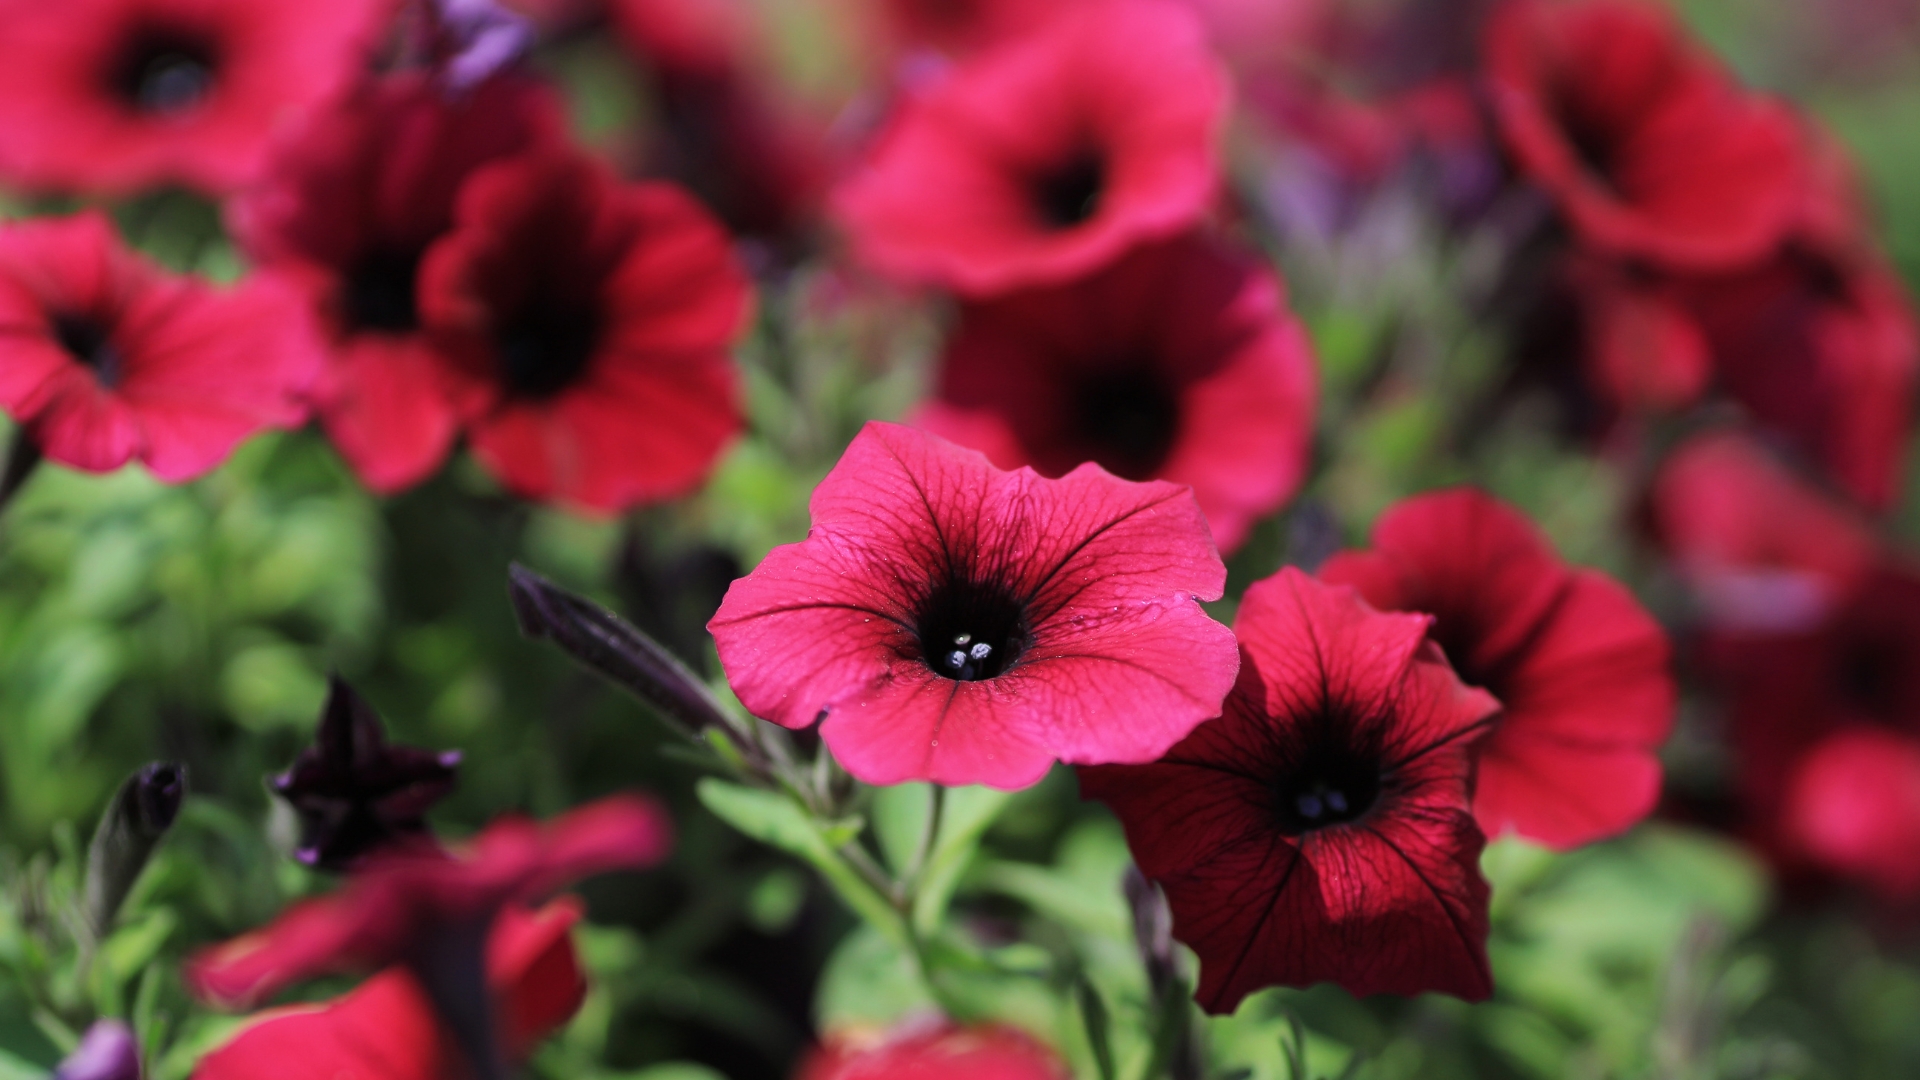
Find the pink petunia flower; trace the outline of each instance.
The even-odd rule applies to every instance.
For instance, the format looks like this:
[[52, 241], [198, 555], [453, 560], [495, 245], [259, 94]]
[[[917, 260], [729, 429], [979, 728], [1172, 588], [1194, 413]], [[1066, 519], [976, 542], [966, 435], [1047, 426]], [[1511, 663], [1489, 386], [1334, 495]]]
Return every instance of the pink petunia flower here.
[[323, 363], [318, 337], [297, 294], [275, 278], [257, 277], [231, 290], [217, 290], [198, 280], [169, 274], [121, 244], [104, 214], [90, 212], [70, 218], [32, 220], [0, 227], [0, 408], [25, 427], [35, 446], [51, 461], [98, 473], [138, 460], [164, 481], [180, 482], [204, 473], [226, 458], [240, 442], [264, 429], [296, 427], [309, 415], [305, 397]]
[[993, 1023], [962, 1028], [945, 1022], [927, 1025], [906, 1024], [876, 1040], [844, 1036], [831, 1039], [802, 1062], [794, 1080], [1068, 1080], [1070, 1072], [1055, 1053], [1021, 1030]]
[[837, 190], [833, 203], [858, 257], [884, 273], [977, 295], [1072, 279], [1109, 263], [1136, 242], [1177, 234], [1202, 218], [1214, 196], [1220, 174], [1218, 143], [1228, 98], [1227, 80], [1192, 12], [1158, 0], [1120, 0], [1077, 7], [1030, 35], [976, 57], [901, 109], [866, 163]]
[[1221, 596], [1225, 572], [1191, 492], [1170, 483], [1127, 483], [1090, 464], [1052, 481], [1026, 469], [1002, 473], [981, 456], [910, 428], [870, 422], [814, 493], [809, 539], [774, 550], [750, 575], [735, 582], [709, 626], [731, 685], [750, 712], [790, 728], [820, 724], [827, 745], [852, 774], [875, 785], [917, 779], [1014, 789], [1036, 782], [1054, 762], [1148, 762], [1217, 712], [1237, 669], [1232, 635], [1196, 603]]
[[1023, 291], [965, 305], [941, 366], [935, 396], [916, 421], [938, 434], [981, 450], [1003, 469], [1030, 463], [1045, 476], [1058, 476], [1089, 460], [1128, 480], [1161, 479], [1192, 486], [1221, 549], [1234, 550], [1258, 518], [1283, 506], [1304, 477], [1312, 438], [1316, 380], [1311, 344], [1285, 305], [1280, 283], [1269, 270], [1207, 238], [1191, 236], [1135, 249], [1103, 271], [1067, 285]]

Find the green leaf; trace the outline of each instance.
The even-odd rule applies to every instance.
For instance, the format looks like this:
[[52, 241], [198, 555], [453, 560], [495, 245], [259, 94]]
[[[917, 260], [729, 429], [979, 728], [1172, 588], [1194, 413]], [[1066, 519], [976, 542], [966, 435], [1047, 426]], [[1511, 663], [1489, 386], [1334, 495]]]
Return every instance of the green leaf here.
[[1115, 1080], [1114, 1057], [1110, 1035], [1111, 1021], [1104, 1002], [1094, 986], [1083, 976], [1076, 980], [1075, 991], [1076, 999], [1088, 1040], [1101, 1080]]
[[887, 1027], [910, 1014], [936, 1008], [910, 953], [872, 928], [862, 925], [846, 936], [832, 954], [823, 971], [815, 999], [816, 1026], [823, 1031], [851, 1025]]
[[853, 871], [805, 807], [786, 795], [745, 787], [714, 778], [704, 778], [697, 786], [698, 797], [709, 810], [745, 835], [796, 856], [813, 865], [857, 914], [890, 938], [903, 944], [908, 940], [900, 914], [889, 901]]
[[929, 934], [941, 923], [962, 874], [977, 849], [981, 838], [1011, 797], [1010, 793], [984, 787], [947, 788], [939, 831], [928, 859], [915, 897], [912, 914], [914, 925], [924, 935]]
[[933, 786], [923, 782], [912, 782], [878, 789], [874, 794], [872, 817], [882, 852], [895, 873], [904, 877], [916, 869], [913, 864], [920, 858], [933, 808]]

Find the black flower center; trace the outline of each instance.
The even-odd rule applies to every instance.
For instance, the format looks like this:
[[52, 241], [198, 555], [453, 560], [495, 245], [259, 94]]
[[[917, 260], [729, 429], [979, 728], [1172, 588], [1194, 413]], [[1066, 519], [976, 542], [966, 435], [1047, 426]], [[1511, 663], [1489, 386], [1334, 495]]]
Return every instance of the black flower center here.
[[1839, 667], [1839, 690], [1844, 701], [1871, 716], [1892, 716], [1898, 713], [1900, 657], [1889, 642], [1867, 640], [1855, 642], [1845, 649]]
[[516, 396], [538, 400], [552, 397], [574, 383], [587, 368], [599, 337], [600, 321], [596, 313], [582, 306], [535, 302], [504, 326], [498, 337], [497, 344], [502, 379]]
[[219, 68], [217, 51], [205, 36], [173, 28], [154, 28], [135, 33], [110, 70], [109, 79], [113, 92], [134, 111], [164, 116], [181, 114], [199, 105], [212, 90]]
[[1155, 475], [1167, 460], [1179, 431], [1178, 395], [1149, 371], [1122, 368], [1081, 385], [1074, 397], [1078, 435], [1092, 451], [1092, 459], [1116, 475], [1129, 480], [1145, 480]]
[[1275, 785], [1275, 807], [1283, 832], [1293, 835], [1359, 820], [1372, 808], [1380, 796], [1383, 780], [1378, 764], [1365, 756], [1322, 749], [1310, 754], [1299, 766]]
[[87, 316], [56, 315], [52, 321], [54, 335], [60, 346], [80, 363], [92, 370], [101, 385], [110, 388], [117, 383], [122, 373], [123, 357], [116, 345], [112, 342], [108, 330], [97, 320]]
[[1035, 176], [1030, 183], [1030, 194], [1035, 210], [1043, 224], [1054, 229], [1069, 229], [1090, 220], [1098, 211], [1106, 180], [1106, 163], [1098, 154], [1084, 150], [1057, 166]]
[[345, 320], [352, 329], [406, 333], [418, 327], [415, 284], [421, 251], [401, 252], [381, 250], [364, 255], [350, 270], [345, 279], [343, 302]]
[[959, 681], [990, 679], [1007, 671], [1020, 657], [1031, 640], [1024, 605], [1001, 587], [977, 583], [961, 582], [938, 585], [923, 604], [916, 626], [923, 661], [937, 674]]

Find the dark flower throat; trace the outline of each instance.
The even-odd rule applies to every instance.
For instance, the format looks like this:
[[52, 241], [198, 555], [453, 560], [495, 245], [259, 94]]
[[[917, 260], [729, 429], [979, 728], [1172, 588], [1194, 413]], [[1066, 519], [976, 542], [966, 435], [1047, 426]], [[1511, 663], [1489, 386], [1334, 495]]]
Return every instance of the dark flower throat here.
[[577, 305], [536, 300], [503, 327], [497, 339], [501, 378], [516, 396], [536, 400], [551, 398], [574, 383], [583, 374], [593, 354], [600, 331], [597, 313]]
[[1379, 799], [1386, 781], [1378, 754], [1360, 746], [1348, 745], [1340, 729], [1351, 735], [1353, 726], [1328, 720], [1318, 733], [1311, 733], [1299, 757], [1273, 785], [1274, 807], [1282, 832], [1290, 836], [1357, 821], [1365, 817]]
[[1139, 481], [1153, 477], [1165, 463], [1178, 436], [1179, 420], [1177, 393], [1149, 372], [1116, 364], [1112, 373], [1080, 385], [1074, 397], [1076, 432], [1090, 459], [1124, 479]]
[[111, 340], [107, 329], [97, 320], [84, 316], [59, 315], [53, 319], [53, 332], [60, 346], [80, 363], [93, 371], [96, 378], [103, 387], [112, 388], [122, 375], [123, 356]]
[[397, 333], [408, 332], [417, 328], [416, 277], [422, 253], [378, 250], [362, 256], [349, 270], [344, 284], [342, 300], [345, 321], [351, 329]]
[[1043, 223], [1054, 229], [1069, 229], [1090, 220], [1098, 212], [1106, 181], [1106, 163], [1095, 153], [1083, 152], [1034, 178], [1031, 183], [1031, 196], [1035, 210]]
[[958, 681], [988, 680], [1007, 671], [1020, 657], [1031, 640], [1024, 604], [998, 586], [972, 582], [953, 582], [937, 586], [922, 605], [916, 628], [922, 659], [936, 674]]
[[213, 87], [219, 65], [217, 51], [204, 36], [173, 28], [150, 28], [131, 35], [118, 60], [109, 68], [108, 79], [111, 91], [133, 111], [162, 116], [176, 115], [190, 110], [202, 102]]

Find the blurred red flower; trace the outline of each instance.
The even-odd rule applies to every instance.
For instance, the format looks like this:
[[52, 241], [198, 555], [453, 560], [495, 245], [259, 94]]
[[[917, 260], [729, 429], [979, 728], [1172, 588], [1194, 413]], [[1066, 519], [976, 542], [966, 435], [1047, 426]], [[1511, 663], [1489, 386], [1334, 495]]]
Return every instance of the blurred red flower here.
[[511, 492], [608, 514], [685, 493], [703, 479], [740, 425], [730, 348], [747, 317], [752, 294], [723, 229], [690, 197], [671, 184], [619, 182], [599, 163], [571, 150], [551, 149], [486, 166], [466, 182], [457, 204], [455, 229], [429, 249], [420, 267], [420, 316], [438, 341], [485, 391], [465, 425], [474, 454]]
[[1003, 1025], [989, 1024], [963, 1028], [943, 1023], [924, 1025], [907, 1025], [875, 1040], [844, 1036], [833, 1038], [802, 1061], [794, 1080], [1070, 1080], [1071, 1074], [1055, 1053], [1021, 1030]]
[[1001, 473], [979, 455], [897, 424], [868, 423], [811, 497], [812, 530], [805, 541], [773, 550], [750, 575], [735, 582], [709, 625], [730, 683], [749, 712], [794, 729], [820, 722], [823, 740], [849, 772], [874, 785], [917, 779], [1015, 789], [1040, 780], [1052, 762], [1150, 762], [1219, 709], [1237, 667], [1232, 634], [1207, 616], [1196, 601], [1220, 597], [1226, 573], [1189, 491], [1171, 484], [1125, 482], [1089, 465], [1051, 481], [1026, 469]]
[[342, 88], [365, 64], [394, 7], [390, 0], [331, 0], [325, 3], [274, 3], [255, 0], [66, 0], [60, 3], [0, 4], [0, 40], [7, 42], [8, 62], [0, 67], [0, 177], [24, 187], [120, 194], [168, 183], [183, 183], [219, 195], [252, 178], [274, 128]]
[[1913, 397], [1920, 370], [1920, 334], [1903, 284], [1892, 270], [1873, 257], [1852, 258], [1793, 245], [1771, 261], [1741, 273], [1686, 283], [1687, 299], [1711, 348], [1717, 377], [1728, 395], [1745, 406], [1760, 425], [1787, 438], [1797, 449], [1819, 463], [1842, 488], [1868, 508], [1885, 509], [1899, 496], [1913, 414]]
[[0, 227], [0, 407], [26, 428], [36, 447], [51, 460], [87, 471], [108, 471], [136, 459], [165, 481], [179, 482], [201, 474], [225, 459], [241, 441], [265, 428], [298, 426], [309, 414], [305, 396], [322, 363], [320, 344], [297, 294], [272, 278], [257, 278], [226, 292], [164, 271], [121, 244], [104, 214], [91, 212], [64, 219], [33, 219]]
[[1672, 726], [1676, 695], [1666, 633], [1622, 585], [1598, 571], [1568, 567], [1524, 514], [1475, 489], [1458, 489], [1410, 498], [1389, 509], [1374, 526], [1371, 551], [1338, 553], [1319, 570], [1324, 581], [1352, 586], [1375, 608], [1433, 615], [1431, 633], [1464, 681], [1492, 692], [1504, 708], [1490, 735], [1476, 745], [1475, 817], [1489, 837], [1511, 831], [1563, 850], [1622, 832], [1651, 812], [1660, 794], [1662, 771], [1656, 752]]
[[367, 486], [384, 494], [407, 488], [431, 474], [445, 458], [457, 433], [461, 399], [476, 389], [445, 358], [419, 324], [417, 271], [427, 247], [451, 228], [456, 194], [475, 168], [561, 136], [565, 122], [557, 95], [531, 80], [506, 74], [452, 96], [426, 71], [366, 80], [349, 96], [285, 133], [269, 157], [262, 179], [229, 204], [228, 219], [241, 247], [256, 260], [298, 282], [307, 293], [331, 339], [330, 362], [314, 392], [328, 436]]
[[1286, 503], [1304, 477], [1313, 433], [1315, 367], [1308, 338], [1286, 307], [1280, 283], [1264, 265], [1201, 236], [1135, 248], [1107, 269], [1066, 285], [1019, 292], [963, 306], [959, 328], [946, 347], [935, 397], [917, 417], [922, 427], [982, 451], [1002, 469], [1031, 464], [1044, 476], [1060, 476], [1087, 460], [1130, 480], [1161, 479], [1191, 486], [1223, 552], [1237, 548], [1254, 521]]
[[897, 54], [926, 50], [959, 58], [1020, 37], [1061, 12], [1088, 0], [851, 0], [866, 8], [875, 38], [885, 52]]
[[657, 128], [648, 151], [656, 171], [687, 186], [734, 231], [778, 244], [796, 244], [817, 212], [827, 179], [825, 125], [801, 114], [763, 74], [772, 65], [751, 12], [736, 0], [608, 0], [608, 13], [623, 42], [646, 69]]
[[200, 953], [186, 963], [182, 976], [196, 996], [223, 1005], [249, 1006], [296, 982], [329, 973], [375, 970], [398, 963], [412, 967], [430, 993], [438, 992], [437, 979], [423, 975], [475, 934], [490, 934], [501, 911], [541, 899], [579, 878], [616, 869], [648, 867], [663, 859], [671, 843], [671, 830], [664, 811], [651, 801], [631, 795], [610, 797], [576, 809], [542, 826], [521, 817], [499, 818], [462, 850], [447, 852], [420, 846], [389, 849], [369, 857], [338, 892], [289, 907], [268, 927]]
[[[339, 999], [316, 1006], [296, 1006], [264, 1013], [227, 1044], [203, 1057], [193, 1073], [194, 1080], [340, 1080], [456, 1080], [469, 1075], [456, 1047], [441, 1027], [428, 996], [408, 969], [397, 967], [384, 970]], [[503, 908], [487, 936], [486, 978], [509, 1059], [521, 1060], [538, 1042], [569, 1019], [583, 1001], [587, 989], [569, 933], [581, 915], [578, 901], [563, 897], [533, 912], [516, 907]]]
[[1221, 718], [1200, 726], [1156, 764], [1080, 768], [1083, 795], [1106, 802], [1120, 819], [1139, 869], [1166, 889], [1176, 935], [1200, 955], [1199, 1003], [1211, 1013], [1230, 1013], [1246, 995], [1264, 987], [1334, 981], [1356, 995], [1439, 991], [1478, 1001], [1493, 990], [1486, 952], [1489, 891], [1477, 864], [1485, 841], [1469, 807], [1473, 745], [1493, 724], [1499, 705], [1488, 693], [1463, 685], [1428, 636], [1429, 616], [1376, 613], [1349, 588], [1324, 584], [1292, 567], [1248, 589], [1235, 624], [1242, 651], [1240, 675]]
[[1817, 869], [1867, 883], [1894, 901], [1920, 898], [1912, 839], [1920, 834], [1920, 659], [1920, 568], [1880, 546], [1870, 531], [1839, 504], [1805, 485], [1753, 443], [1718, 432], [1689, 441], [1664, 464], [1651, 496], [1655, 524], [1702, 601], [1706, 622], [1702, 652], [1709, 672], [1727, 693], [1727, 728], [1735, 757], [1737, 792], [1755, 841], [1790, 870]]
[[1218, 146], [1229, 91], [1224, 69], [1208, 50], [1201, 25], [1191, 11], [1157, 0], [1119, 0], [1077, 7], [1033, 33], [963, 63], [922, 95], [905, 102], [865, 163], [835, 193], [834, 204], [858, 257], [885, 273], [978, 295], [1075, 278], [1109, 263], [1134, 242], [1181, 232], [1203, 217], [1219, 180]]
[[1763, 256], [1789, 228], [1807, 170], [1796, 120], [1783, 106], [1745, 91], [1713, 59], [1689, 40], [1670, 12], [1640, 0], [1511, 0], [1488, 21], [1484, 45], [1487, 78], [1498, 125], [1521, 172], [1550, 192], [1581, 242], [1609, 255], [1640, 258], [1662, 267], [1697, 270], [1724, 268]]

